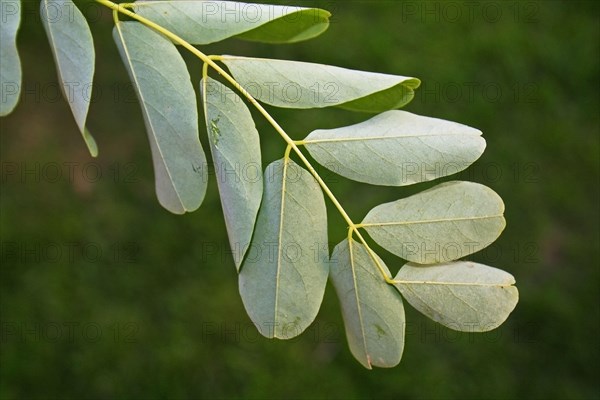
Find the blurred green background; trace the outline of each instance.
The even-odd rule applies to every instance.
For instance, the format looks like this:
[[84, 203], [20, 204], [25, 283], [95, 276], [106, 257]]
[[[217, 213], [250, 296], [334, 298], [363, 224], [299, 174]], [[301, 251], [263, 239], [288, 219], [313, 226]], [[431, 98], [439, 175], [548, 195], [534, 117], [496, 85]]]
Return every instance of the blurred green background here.
[[[65, 101], [58, 97], [55, 66], [37, 13], [40, 2], [26, 1], [18, 42], [24, 70], [24, 91], [16, 111], [1, 121], [1, 273], [0, 398], [475, 398], [598, 398], [600, 369], [599, 234], [599, 2], [551, 1], [502, 2], [324, 1], [280, 4], [317, 5], [335, 13], [329, 31], [318, 39], [294, 45], [272, 46], [234, 40], [206, 47], [205, 52], [301, 60], [417, 77], [424, 82], [407, 111], [453, 120], [482, 129], [488, 146], [482, 158], [459, 178], [487, 184], [505, 200], [508, 228], [493, 246], [468, 258], [504, 269], [516, 277], [521, 301], [503, 326], [487, 334], [457, 333], [433, 323], [407, 305], [407, 339], [402, 363], [394, 369], [366, 371], [352, 358], [346, 343], [338, 302], [330, 285], [316, 323], [301, 337], [287, 342], [260, 338], [245, 312], [239, 296], [214, 177], [201, 210], [183, 217], [169, 214], [157, 203], [149, 148], [139, 107], [111, 37], [112, 14], [89, 2], [79, 3], [92, 26], [97, 56], [94, 97], [88, 124], [99, 144], [100, 157], [90, 159]], [[431, 187], [429, 183], [406, 188], [381, 188], [351, 182], [328, 173], [326, 179], [356, 221], [374, 206]], [[268, 109], [298, 140], [315, 128], [343, 126], [368, 118], [364, 115], [337, 110], [296, 111]], [[258, 117], [265, 165], [281, 156], [285, 146], [274, 131]], [[343, 239], [345, 224], [330, 206], [330, 239], [333, 244]], [[186, 55], [195, 83], [199, 78], [201, 64]], [[393, 272], [402, 261], [381, 252]]]

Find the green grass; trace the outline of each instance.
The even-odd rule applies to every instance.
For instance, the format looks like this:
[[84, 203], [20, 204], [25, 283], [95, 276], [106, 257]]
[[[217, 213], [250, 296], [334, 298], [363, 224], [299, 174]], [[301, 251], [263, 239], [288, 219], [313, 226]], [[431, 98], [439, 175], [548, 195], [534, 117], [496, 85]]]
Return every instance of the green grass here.
[[[37, 12], [39, 3], [28, 1], [18, 41], [23, 63], [25, 91], [14, 114], [0, 120], [1, 193], [0, 358], [0, 398], [453, 398], [599, 398], [599, 344], [599, 155], [600, 19], [598, 3], [591, 1], [478, 2], [472, 15], [457, 1], [463, 16], [456, 20], [445, 2], [301, 2], [331, 8], [335, 15], [329, 31], [316, 40], [289, 46], [271, 46], [233, 40], [205, 47], [206, 52], [292, 59], [419, 77], [424, 83], [407, 111], [458, 121], [481, 129], [488, 144], [484, 157], [459, 177], [483, 183], [497, 191], [506, 203], [507, 230], [492, 247], [470, 258], [507, 270], [516, 277], [521, 299], [510, 319], [497, 331], [474, 335], [457, 333], [432, 323], [407, 305], [407, 341], [402, 363], [394, 369], [366, 371], [353, 359], [347, 347], [337, 299], [329, 286], [319, 318], [303, 337], [285, 342], [259, 338], [241, 303], [214, 178], [201, 210], [187, 216], [173, 216], [161, 208], [155, 198], [151, 160], [141, 114], [111, 37], [112, 16], [85, 1], [85, 13], [91, 17], [97, 56], [95, 96], [89, 126], [98, 141], [100, 158], [91, 160], [65, 102], [56, 96], [56, 73]], [[328, 175], [328, 183], [357, 221], [374, 205], [420, 191], [429, 184], [406, 188], [377, 188]], [[336, 110], [291, 111], [268, 108], [294, 137], [301, 138], [312, 129], [346, 125], [365, 119], [365, 115]], [[265, 122], [257, 118], [266, 163], [281, 157], [285, 145]], [[344, 237], [345, 224], [329, 206], [330, 239], [336, 243]], [[186, 55], [196, 83], [202, 65]], [[399, 268], [398, 259], [383, 255], [392, 270]], [[57, 166], [63, 177], [54, 181]]]

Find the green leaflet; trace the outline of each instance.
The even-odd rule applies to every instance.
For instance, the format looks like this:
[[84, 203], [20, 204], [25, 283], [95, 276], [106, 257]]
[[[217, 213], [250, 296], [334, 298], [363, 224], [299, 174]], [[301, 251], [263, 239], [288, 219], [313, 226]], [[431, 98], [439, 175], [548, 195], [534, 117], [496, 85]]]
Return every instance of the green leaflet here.
[[92, 35], [86, 20], [83, 15], [71, 0], [42, 0], [40, 7], [41, 18], [49, 40], [56, 64], [59, 79], [62, 84], [61, 88], [74, 116], [76, 122], [90, 153], [94, 158], [98, 153], [97, 144], [85, 126], [91, 98], [95, 57]]
[[160, 34], [136, 22], [121, 22], [114, 27], [113, 36], [135, 88], [141, 105], [151, 147], [155, 173], [156, 191], [160, 204], [172, 213], [181, 214], [198, 209], [205, 195], [207, 184], [207, 175], [206, 160], [199, 138], [196, 96], [184, 61], [174, 45]]
[[[386, 283], [380, 274], [376, 264], [363, 245], [347, 238], [335, 247], [331, 260], [331, 278], [341, 305], [348, 344], [353, 355], [362, 365], [369, 369], [373, 366], [380, 367], [393, 367], [399, 363], [402, 355], [404, 344], [405, 320], [404, 310], [402, 299], [392, 286]], [[376, 256], [379, 262], [389, 276], [389, 272], [381, 259]]]
[[0, 116], [4, 116], [10, 114], [15, 107], [19, 100], [22, 76], [21, 65], [19, 56], [16, 45], [16, 38], [20, 23], [21, 11], [21, 0], [14, 1], [8, 0], [0, 0], [0, 41]]
[[[133, 4], [99, 1], [114, 12], [115, 26], [113, 36], [136, 91], [142, 110], [153, 157], [157, 196], [161, 205], [177, 215], [197, 209], [204, 199], [209, 174], [199, 137], [196, 95], [186, 65], [174, 42], [205, 62], [201, 88], [207, 132], [232, 253], [239, 276], [239, 289], [246, 311], [261, 334], [269, 338], [292, 339], [307, 329], [320, 310], [329, 273], [342, 309], [346, 334], [352, 354], [365, 367], [393, 367], [401, 361], [405, 337], [405, 314], [402, 297], [427, 316], [452, 329], [470, 332], [490, 331], [505, 321], [517, 304], [519, 294], [513, 277], [504, 271], [467, 261], [449, 262], [489, 246], [505, 228], [504, 206], [499, 196], [486, 186], [468, 182], [448, 182], [407, 198], [372, 208], [360, 225], [355, 224], [297, 147], [303, 144], [317, 162], [345, 177], [370, 184], [401, 186], [432, 180], [461, 171], [480, 157], [486, 146], [479, 130], [455, 123], [395, 110], [410, 102], [421, 82], [416, 78], [360, 71], [313, 63], [232, 56], [208, 56], [188, 44], [207, 44], [231, 38], [274, 43], [292, 43], [317, 37], [329, 27], [330, 13], [322, 9], [210, 0], [140, 0]], [[87, 22], [72, 0], [41, 0], [40, 12], [56, 63], [62, 90], [92, 156], [97, 156], [97, 144], [86, 128], [95, 64], [94, 42]], [[274, 106], [300, 109], [332, 107], [379, 114], [359, 124], [333, 129], [316, 129], [302, 141], [294, 141], [255, 99]], [[22, 72], [15, 41], [20, 22], [21, 0], [0, 0], [0, 117], [10, 113], [19, 100]], [[284, 158], [269, 165], [263, 175], [259, 135], [245, 100], [252, 102], [288, 145]], [[349, 237], [338, 244], [329, 259], [325, 191], [346, 222]], [[411, 262], [403, 266], [392, 283], [386, 264], [370, 250], [357, 228], [364, 229], [380, 245]], [[243, 96], [207, 76], [211, 66]], [[292, 148], [310, 171], [301, 167], [289, 158]], [[222, 60], [235, 78], [212, 62]], [[119, 15], [136, 21], [119, 23]], [[351, 239], [355, 233], [363, 244]]]
[[319, 35], [328, 28], [330, 13], [322, 9], [235, 2], [228, 1], [175, 0], [171, 1], [157, 0], [141, 0], [133, 3], [133, 8], [136, 13], [153, 21], [166, 28], [192, 44], [206, 44], [220, 41], [235, 36], [243, 39], [271, 43], [291, 43], [310, 39]]
[[460, 124], [435, 118], [425, 117], [398, 110], [391, 110], [378, 115], [362, 123], [342, 128], [312, 131], [304, 141], [307, 149], [318, 162], [338, 174], [357, 181], [380, 185], [402, 186], [430, 180], [462, 171], [480, 157], [485, 148], [485, 142], [479, 130]]
[[310, 325], [316, 316], [323, 298], [328, 273], [327, 228], [327, 215], [322, 191], [312, 175], [288, 158], [273, 162], [265, 169], [263, 198], [252, 243], [239, 275], [239, 289], [246, 311], [261, 334], [269, 338], [289, 339], [298, 335]]
[[201, 85], [204, 101], [206, 124], [226, 225], [236, 267], [239, 270], [245, 253], [250, 243], [263, 190], [261, 155], [259, 136], [250, 112], [241, 98], [231, 90], [214, 79], [209, 77], [202, 80]]
[[516, 287], [512, 286], [515, 282], [514, 277], [508, 273], [501, 270], [484, 265], [471, 262], [453, 262], [428, 266], [409, 264], [404, 265], [397, 274], [395, 280], [400, 281], [396, 286], [411, 305], [430, 318], [452, 329], [469, 332], [482, 332], [494, 329], [504, 322], [515, 307], [518, 301], [518, 291]]
[[472, 182], [454, 181], [438, 185], [430, 189], [407, 198], [377, 206], [368, 213], [361, 224], [376, 242], [393, 253], [407, 260], [422, 264], [428, 264], [451, 261], [483, 249], [497, 239], [506, 224], [503, 216], [504, 206], [501, 198], [488, 187]]
[[279, 107], [304, 109], [335, 106], [355, 111], [363, 111], [376, 113], [405, 106], [414, 96], [414, 90], [420, 85], [420, 81], [415, 78], [352, 70], [328, 65], [293, 61], [229, 56], [223, 56], [222, 60], [239, 83], [251, 94], [260, 101]]

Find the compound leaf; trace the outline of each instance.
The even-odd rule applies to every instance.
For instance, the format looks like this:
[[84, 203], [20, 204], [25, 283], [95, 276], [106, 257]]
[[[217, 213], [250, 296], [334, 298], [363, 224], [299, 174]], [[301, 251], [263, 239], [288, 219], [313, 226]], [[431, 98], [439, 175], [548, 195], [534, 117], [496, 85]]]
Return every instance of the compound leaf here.
[[141, 0], [133, 3], [133, 8], [136, 13], [155, 22], [176, 34], [192, 44], [206, 44], [220, 41], [234, 36], [243, 39], [271, 43], [291, 43], [310, 39], [319, 35], [328, 28], [330, 13], [322, 9], [247, 3], [227, 1], [177, 0], [169, 1], [159, 0]]
[[239, 289], [246, 311], [262, 335], [271, 338], [289, 339], [298, 335], [307, 328], [317, 315], [323, 297], [328, 274], [327, 227], [327, 217], [323, 193], [313, 176], [290, 159], [285, 158], [269, 164], [264, 175], [264, 194], [251, 247], [247, 254], [239, 275]]
[[174, 45], [161, 35], [137, 22], [121, 22], [116, 25], [113, 31], [113, 36], [137, 93], [141, 105], [151, 147], [154, 166], [157, 196], [161, 205], [172, 213], [181, 214], [198, 209], [205, 195], [207, 184], [207, 175], [206, 160], [199, 138], [196, 96], [184, 61]]
[[240, 97], [231, 90], [214, 79], [207, 77], [201, 83], [204, 102], [206, 123], [214, 166], [228, 234], [236, 267], [239, 270], [245, 253], [249, 246], [262, 196], [263, 188], [261, 154], [259, 136], [250, 112]]
[[425, 266], [408, 263], [400, 269], [395, 279], [398, 283], [394, 284], [410, 304], [428, 317], [454, 330], [470, 332], [484, 332], [494, 329], [504, 322], [515, 307], [518, 301], [518, 291], [514, 284], [514, 277], [505, 271], [473, 262], [452, 262], [450, 263]]
[[438, 185], [430, 189], [404, 199], [380, 205], [372, 209], [363, 220], [361, 224], [375, 241], [383, 247], [402, 258], [421, 264], [428, 264], [451, 261], [480, 250], [495, 241], [505, 227], [504, 213], [504, 205], [501, 198], [492, 190], [486, 186], [470, 182], [454, 181]]
[[40, 7], [41, 18], [48, 37], [57, 68], [58, 75], [63, 93], [70, 107], [76, 122], [90, 153], [93, 157], [97, 156], [98, 151], [96, 142], [85, 126], [91, 98], [93, 78], [95, 65], [95, 53], [91, 31], [84, 16], [71, 0], [42, 0]]
[[223, 56], [222, 60], [240, 84], [257, 99], [265, 103], [280, 107], [301, 109], [329, 107], [334, 106], [356, 111], [362, 111], [375, 113], [398, 108], [408, 103], [414, 96], [414, 90], [420, 85], [420, 81], [415, 78], [352, 70], [333, 66], [304, 62], [231, 56]]
[[[373, 366], [380, 367], [393, 367], [399, 363], [402, 355], [404, 344], [405, 319], [403, 303], [401, 298], [391, 285], [387, 284], [381, 275], [374, 260], [363, 245], [354, 241], [346, 239], [336, 246], [333, 252], [331, 260], [331, 278], [341, 305], [347, 339], [351, 351], [355, 358], [365, 367], [369, 369]], [[381, 259], [374, 255], [385, 271], [389, 277], [389, 272]]]
[[3, 22], [0, 25], [0, 116], [5, 116], [12, 112], [19, 100], [22, 75], [21, 65], [16, 43], [17, 32], [20, 26], [21, 12], [21, 0], [0, 0], [0, 20]]
[[479, 130], [453, 122], [413, 114], [403, 111], [394, 110], [385, 112], [359, 124], [335, 129], [317, 130], [309, 134], [303, 142], [316, 161], [340, 175], [357, 181], [381, 185], [402, 186], [430, 180], [462, 171], [480, 157], [485, 148], [485, 142]]

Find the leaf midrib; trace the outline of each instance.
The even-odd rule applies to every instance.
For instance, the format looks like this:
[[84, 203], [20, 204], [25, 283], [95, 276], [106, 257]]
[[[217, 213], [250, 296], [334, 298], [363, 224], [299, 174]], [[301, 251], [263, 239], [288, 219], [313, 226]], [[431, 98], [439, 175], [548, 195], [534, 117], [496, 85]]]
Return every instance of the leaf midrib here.
[[465, 282], [450, 282], [428, 281], [412, 281], [394, 280], [394, 284], [404, 285], [408, 286], [413, 285], [431, 285], [454, 286], [465, 286], [488, 287], [512, 287], [515, 285], [510, 283], [502, 284], [487, 283]]
[[413, 221], [391, 222], [379, 222], [361, 223], [359, 226], [364, 228], [382, 226], [394, 226], [413, 225], [420, 224], [437, 223], [446, 222], [467, 221], [487, 219], [492, 219], [496, 218], [503, 217], [503, 214], [493, 214], [495, 215], [490, 215], [471, 217], [444, 218], [438, 219], [423, 220]]
[[281, 205], [279, 219], [278, 244], [277, 265], [275, 284], [275, 294], [274, 315], [273, 322], [274, 336], [276, 337], [278, 309], [279, 303], [279, 293], [281, 265], [282, 240], [283, 232], [283, 224], [284, 218], [283, 218], [285, 206], [286, 182], [287, 169], [290, 159], [284, 156], [282, 178], [281, 201]]
[[352, 274], [354, 290], [358, 316], [361, 333], [366, 359], [370, 369], [371, 365], [366, 337], [360, 304], [361, 304], [359, 295], [358, 286], [355, 269], [354, 260], [353, 248], [352, 247], [353, 241], [350, 237], [347, 241], [348, 241], [348, 248], [350, 256], [350, 262]]
[[[51, 48], [53, 55], [56, 60], [56, 66], [58, 70], [60, 80], [62, 84], [61, 89], [65, 98], [68, 97], [64, 93], [64, 79], [63, 66], [61, 60], [57, 56], [59, 51], [61, 51], [57, 44], [55, 37], [55, 33], [52, 27], [54, 23], [50, 21], [50, 16], [48, 11], [50, 0], [43, 0], [44, 6], [43, 8], [45, 12], [46, 16], [46, 23], [48, 35], [51, 42]], [[81, 127], [79, 121], [73, 110], [71, 105], [69, 99], [67, 99], [70, 108], [76, 120], [78, 127], [82, 133], [85, 128], [85, 123], [86, 117], [82, 122]], [[70, 36], [66, 36], [71, 39], [73, 39]], [[74, 3], [71, 4], [75, 7]]]
[[446, 136], [469, 136], [480, 137], [480, 134], [470, 133], [441, 133], [439, 134], [423, 134], [405, 135], [383, 136], [366, 137], [356, 138], [348, 138], [314, 139], [307, 139], [302, 141], [303, 144], [315, 144], [333, 142], [352, 142], [357, 141], [380, 140], [389, 140], [393, 139], [414, 138], [433, 137]]
[[136, 91], [140, 98], [140, 104], [146, 111], [147, 119], [150, 126], [152, 135], [155, 142], [165, 169], [169, 177], [169, 183], [176, 195], [181, 207], [184, 211], [188, 211], [187, 208], [183, 202], [179, 193], [176, 187], [170, 170], [166, 164], [162, 149], [158, 142], [152, 120], [149, 115], [144, 96], [139, 86], [136, 72], [131, 61], [132, 59], [129, 52], [128, 47], [123, 37], [120, 23], [115, 25], [122, 43], [124, 51], [127, 57], [127, 62], [129, 65], [135, 85]]

